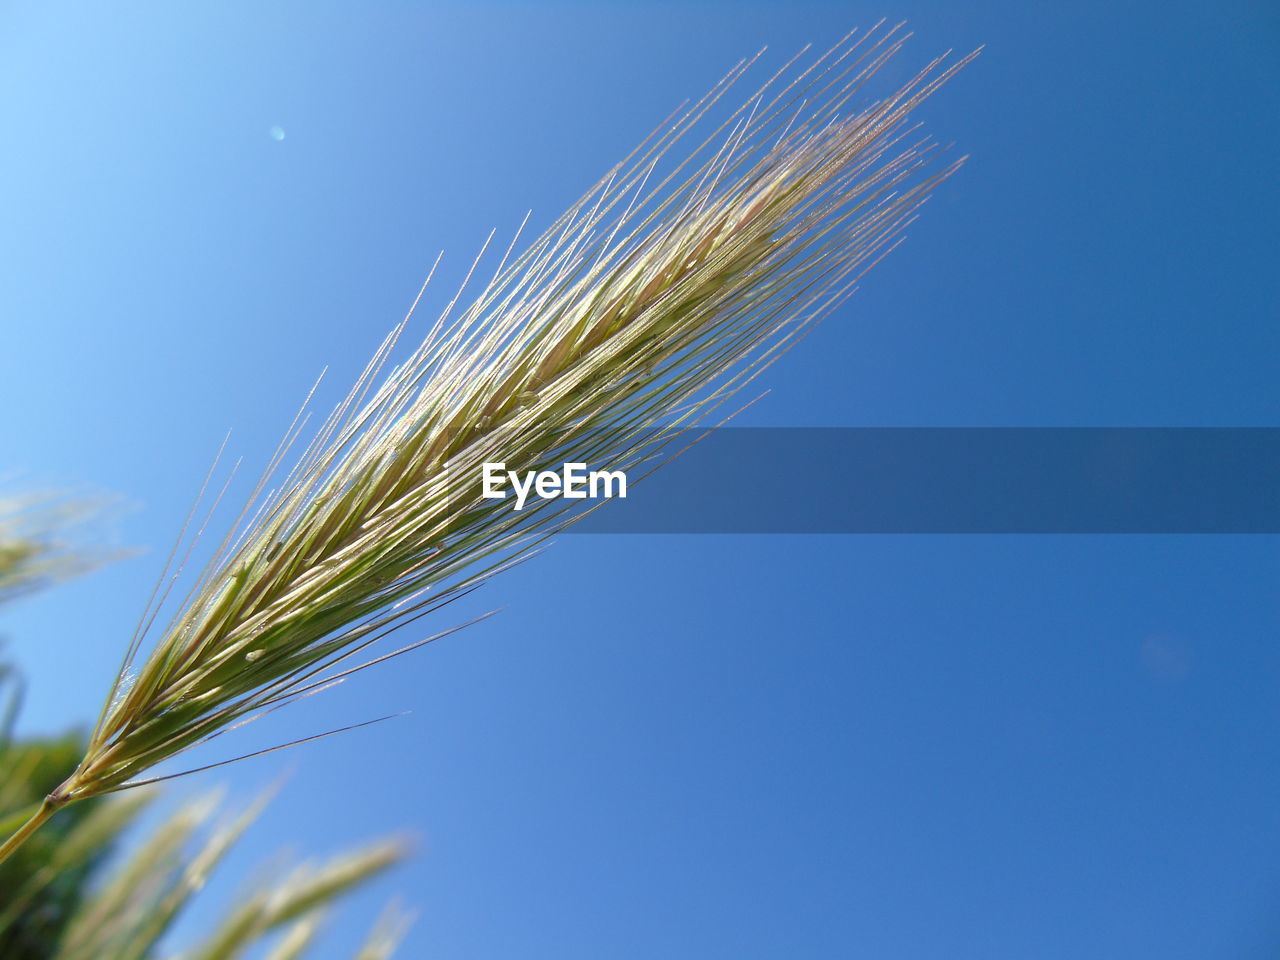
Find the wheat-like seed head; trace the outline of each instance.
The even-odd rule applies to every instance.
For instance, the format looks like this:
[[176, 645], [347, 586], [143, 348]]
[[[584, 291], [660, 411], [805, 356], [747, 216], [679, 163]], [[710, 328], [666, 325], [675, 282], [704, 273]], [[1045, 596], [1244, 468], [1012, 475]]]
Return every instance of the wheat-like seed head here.
[[103, 509], [104, 503], [46, 492], [42, 494], [0, 497], [0, 604], [88, 572], [114, 559], [119, 554], [89, 549], [75, 541], [78, 530]]
[[[709, 95], [668, 122], [517, 257], [514, 240], [492, 278], [467, 308], [456, 312], [457, 296], [406, 360], [386, 368], [404, 323], [390, 335], [348, 397], [312, 437], [272, 493], [260, 484], [253, 513], [223, 545], [147, 658], [134, 665], [139, 646], [158, 605], [145, 617], [80, 767], [53, 799], [59, 803], [133, 786], [149, 768], [241, 722], [344, 678], [347, 659], [396, 628], [450, 601], [573, 518], [565, 501], [544, 501], [519, 512], [480, 496], [481, 464], [499, 460], [532, 470], [570, 459], [624, 469], [654, 460], [673, 436], [741, 389], [811, 325], [847, 296], [857, 278], [896, 243], [930, 189], [959, 165], [929, 166], [938, 151], [910, 125], [910, 112], [970, 58], [949, 66], [937, 59], [890, 96], [851, 110], [852, 99], [904, 42], [900, 30], [877, 30], [847, 40], [803, 69], [791, 62], [677, 163], [668, 160], [672, 147], [708, 116], [750, 63], [739, 64]], [[301, 427], [294, 426], [268, 472], [278, 469]]]

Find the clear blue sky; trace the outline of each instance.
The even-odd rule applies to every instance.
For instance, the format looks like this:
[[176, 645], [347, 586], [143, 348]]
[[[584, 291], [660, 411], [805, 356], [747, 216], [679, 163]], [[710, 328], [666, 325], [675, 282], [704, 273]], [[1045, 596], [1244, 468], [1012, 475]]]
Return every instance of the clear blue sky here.
[[[168, 543], [224, 430], [250, 465], [260, 465], [317, 371], [331, 364], [335, 392], [401, 314], [440, 247], [455, 278], [491, 227], [512, 231], [527, 208], [550, 219], [667, 113], [766, 42], [774, 59], [887, 15], [916, 29], [903, 68], [949, 47], [988, 49], [924, 114], [934, 132], [974, 156], [858, 296], [769, 375], [772, 393], [747, 422], [772, 425], [1280, 425], [1280, 177], [1280, 17], [1271, 3], [929, 3], [442, 4], [404, 2], [118, 3], [8, 2], [0, 5], [0, 324], [0, 466], [23, 481], [117, 492], [136, 508], [119, 519], [119, 540], [151, 551], [0, 616], [33, 686], [25, 729], [50, 731], [91, 719]], [[412, 716], [296, 751], [288, 787], [208, 893], [213, 902], [278, 847], [321, 852], [405, 826], [422, 838], [419, 856], [334, 920], [323, 957], [344, 958], [382, 900], [396, 892], [422, 912], [404, 957], [493, 958], [1264, 958], [1280, 953], [1280, 546], [1273, 537], [598, 537], [565, 537], [550, 553], [491, 586], [471, 608], [506, 605], [502, 616], [240, 735], [243, 750], [403, 708]], [[227, 780], [240, 798], [272, 780], [283, 764], [272, 758], [185, 783], [177, 793]]]

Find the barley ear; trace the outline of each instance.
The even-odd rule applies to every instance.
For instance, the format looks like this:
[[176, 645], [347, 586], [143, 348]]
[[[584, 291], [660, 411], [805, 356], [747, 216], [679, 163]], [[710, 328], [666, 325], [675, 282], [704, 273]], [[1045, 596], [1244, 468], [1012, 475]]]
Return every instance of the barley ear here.
[[642, 468], [661, 462], [678, 435], [735, 396], [853, 291], [860, 277], [899, 243], [931, 191], [959, 167], [913, 124], [911, 113], [972, 57], [934, 59], [888, 96], [866, 100], [864, 90], [879, 68], [900, 52], [905, 33], [879, 28], [852, 36], [806, 65], [795, 59], [731, 110], [722, 102], [749, 67], [743, 63], [709, 94], [663, 126], [522, 251], [514, 239], [489, 279], [467, 302], [459, 290], [409, 355], [392, 365], [404, 324], [394, 330], [346, 399], [308, 438], [292, 428], [253, 501], [144, 658], [139, 654], [165, 602], [163, 592], [142, 619], [79, 768], [50, 798], [33, 823], [66, 803], [138, 786], [150, 769], [270, 710], [317, 692], [381, 657], [361, 660], [371, 645], [475, 588], [576, 518], [572, 500], [542, 500], [521, 511], [481, 493], [482, 466], [498, 459], [535, 471], [566, 461], [607, 464], [612, 471]]

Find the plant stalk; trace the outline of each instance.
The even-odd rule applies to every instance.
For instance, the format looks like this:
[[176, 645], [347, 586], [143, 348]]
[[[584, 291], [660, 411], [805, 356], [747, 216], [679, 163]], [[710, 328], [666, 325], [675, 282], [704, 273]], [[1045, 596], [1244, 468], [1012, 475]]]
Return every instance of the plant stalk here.
[[32, 835], [62, 807], [69, 801], [65, 798], [56, 796], [51, 794], [45, 797], [33, 815], [9, 837], [0, 846], [0, 865], [4, 862], [26, 842]]

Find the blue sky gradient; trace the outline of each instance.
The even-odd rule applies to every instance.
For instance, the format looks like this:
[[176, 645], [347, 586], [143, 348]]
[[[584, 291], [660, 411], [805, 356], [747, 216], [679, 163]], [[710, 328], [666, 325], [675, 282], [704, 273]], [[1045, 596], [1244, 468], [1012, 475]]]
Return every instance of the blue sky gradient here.
[[[825, 48], [854, 26], [907, 18], [916, 35], [883, 88], [940, 51], [988, 45], [980, 59], [921, 112], [933, 134], [973, 157], [855, 298], [767, 375], [771, 394], [745, 415], [750, 425], [1280, 426], [1280, 177], [1280, 16], [1271, 4], [784, 3], [442, 4], [420, 2], [8, 3], [0, 6], [0, 324], [0, 464], [17, 488], [48, 485], [113, 492], [124, 498], [114, 537], [147, 552], [0, 615], [0, 628], [33, 685], [23, 729], [48, 732], [91, 721], [168, 545], [225, 430], [250, 469], [261, 466], [321, 367], [331, 367], [325, 400], [335, 399], [409, 303], [439, 248], [448, 254], [431, 306], [440, 307], [492, 226], [509, 236], [528, 209], [547, 223], [663, 117], [765, 43], [772, 66], [808, 41]], [[571, 536], [437, 622], [504, 605], [503, 615], [237, 734], [240, 752], [405, 708], [411, 716], [294, 751], [285, 789], [178, 934], [194, 936], [249, 871], [280, 848], [319, 854], [402, 827], [418, 834], [420, 853], [335, 918], [320, 957], [347, 957], [384, 899], [396, 894], [421, 912], [404, 957], [495, 958], [1262, 958], [1280, 952], [1280, 764], [1280, 545], [1263, 536]], [[174, 797], [225, 781], [243, 799], [279, 776], [278, 757], [175, 784]]]

